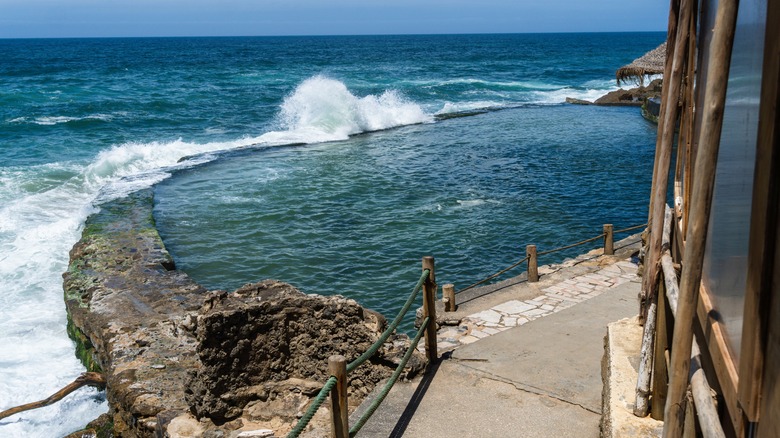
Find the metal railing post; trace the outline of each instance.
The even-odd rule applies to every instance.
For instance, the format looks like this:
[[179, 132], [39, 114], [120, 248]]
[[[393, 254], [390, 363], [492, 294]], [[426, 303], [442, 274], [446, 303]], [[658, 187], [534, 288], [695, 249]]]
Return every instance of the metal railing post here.
[[337, 382], [331, 391], [331, 436], [335, 438], [349, 438], [348, 409], [347, 399], [348, 399], [347, 363], [346, 358], [340, 355], [332, 355], [328, 361], [329, 371], [332, 376], [336, 377]]
[[538, 282], [539, 278], [538, 271], [537, 250], [536, 245], [526, 245], [526, 255], [528, 258], [528, 268], [527, 270], [528, 282]]
[[604, 242], [604, 255], [614, 255], [614, 243], [613, 224], [603, 224]]
[[436, 315], [435, 306], [436, 292], [437, 286], [435, 281], [434, 258], [431, 256], [425, 256], [422, 260], [422, 269], [431, 271], [423, 285], [423, 317], [429, 317], [430, 319], [427, 327], [425, 331], [425, 342], [427, 357], [431, 363], [438, 359], [437, 344]]

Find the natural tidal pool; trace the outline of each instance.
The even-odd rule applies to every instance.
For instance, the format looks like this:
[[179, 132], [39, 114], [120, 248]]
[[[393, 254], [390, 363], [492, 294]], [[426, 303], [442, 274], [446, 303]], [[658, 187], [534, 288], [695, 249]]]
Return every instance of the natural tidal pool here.
[[[342, 294], [393, 317], [419, 276], [421, 256], [435, 256], [439, 284], [454, 282], [457, 290], [523, 258], [526, 244], [535, 243], [541, 251], [598, 235], [604, 222], [621, 228], [644, 223], [656, 128], [641, 117], [637, 108], [558, 105], [523, 107], [358, 135], [347, 140], [310, 145], [249, 149], [233, 152], [202, 166], [183, 170], [156, 186], [155, 218], [162, 237], [179, 267], [208, 288], [232, 290], [243, 284], [269, 278], [287, 281], [307, 293]], [[542, 258], [541, 263], [558, 262], [592, 247], [581, 247]]]

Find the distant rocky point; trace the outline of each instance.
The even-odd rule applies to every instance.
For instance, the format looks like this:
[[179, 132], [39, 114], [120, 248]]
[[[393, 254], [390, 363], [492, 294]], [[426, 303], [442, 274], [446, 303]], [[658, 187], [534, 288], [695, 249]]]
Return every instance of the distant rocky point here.
[[590, 105], [617, 106], [642, 106], [646, 99], [660, 97], [661, 94], [662, 80], [657, 78], [645, 87], [638, 87], [627, 90], [621, 89], [610, 92], [603, 96], [593, 102], [567, 97], [566, 102], [571, 104]]

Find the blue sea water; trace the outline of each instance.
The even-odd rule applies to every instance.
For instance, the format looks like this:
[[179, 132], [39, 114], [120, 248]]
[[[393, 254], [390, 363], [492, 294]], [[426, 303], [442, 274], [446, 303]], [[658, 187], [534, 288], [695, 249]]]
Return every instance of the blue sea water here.
[[[392, 317], [418, 276], [422, 255], [436, 256], [438, 281], [464, 286], [523, 258], [525, 244], [534, 243], [542, 250], [598, 234], [603, 223], [627, 226], [644, 222], [656, 129], [633, 108], [564, 105], [565, 96], [592, 100], [615, 88], [614, 71], [664, 41], [664, 33], [409, 36], [0, 40], [0, 291], [0, 410], [44, 398], [74, 379], [82, 371], [66, 333], [61, 277], [67, 266], [69, 249], [78, 240], [84, 220], [104, 202], [155, 185], [155, 219], [178, 266], [209, 288], [229, 289], [268, 277], [287, 281], [310, 293], [347, 295]], [[0, 420], [0, 436], [51, 437], [74, 431], [107, 409], [103, 394], [86, 387], [53, 406]], [[542, 260], [553, 263], [579, 249]]]

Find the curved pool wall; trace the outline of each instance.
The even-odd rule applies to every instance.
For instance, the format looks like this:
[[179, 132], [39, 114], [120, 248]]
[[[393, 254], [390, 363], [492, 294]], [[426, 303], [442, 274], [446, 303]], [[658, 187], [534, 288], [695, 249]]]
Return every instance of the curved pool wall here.
[[[262, 278], [274, 278], [289, 282], [307, 293], [342, 294], [390, 315], [402, 305], [407, 287], [414, 284], [424, 254], [436, 257], [438, 283], [455, 283], [457, 289], [504, 268], [525, 256], [525, 245], [532, 243], [541, 251], [599, 235], [604, 223], [613, 223], [616, 229], [644, 223], [646, 216], [646, 198], [649, 188], [656, 129], [633, 108], [558, 105], [522, 107], [365, 134], [330, 143], [236, 151], [203, 166], [183, 170], [156, 186], [154, 214], [161, 235], [178, 266], [207, 288], [231, 289]], [[585, 248], [581, 247], [540, 258], [540, 263], [553, 263], [581, 253]]]

